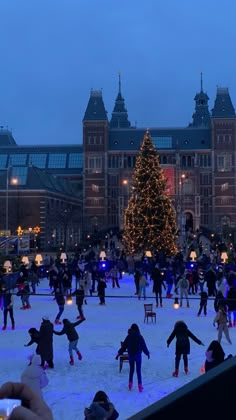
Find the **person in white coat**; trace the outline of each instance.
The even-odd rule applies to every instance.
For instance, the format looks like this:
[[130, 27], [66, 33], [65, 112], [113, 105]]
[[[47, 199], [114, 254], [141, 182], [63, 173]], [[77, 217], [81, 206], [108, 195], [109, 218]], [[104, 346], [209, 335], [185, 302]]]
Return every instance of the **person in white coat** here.
[[32, 358], [30, 363], [24, 370], [21, 375], [21, 382], [24, 384], [28, 385], [33, 392], [42, 398], [43, 398], [42, 389], [43, 388], [48, 385], [48, 378], [45, 371], [43, 369], [40, 365], [41, 365], [41, 359], [39, 355], [35, 354]]

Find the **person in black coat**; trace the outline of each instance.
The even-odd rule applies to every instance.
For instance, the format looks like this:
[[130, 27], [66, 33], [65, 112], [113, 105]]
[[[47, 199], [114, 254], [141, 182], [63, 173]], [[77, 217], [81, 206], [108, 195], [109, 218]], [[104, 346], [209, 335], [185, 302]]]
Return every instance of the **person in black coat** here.
[[200, 292], [200, 303], [199, 310], [197, 315], [200, 316], [200, 315], [202, 311], [202, 309], [204, 310], [204, 314], [206, 317], [207, 313], [207, 306], [208, 296], [207, 292], [203, 290], [204, 291]]
[[164, 272], [161, 272], [158, 265], [157, 263], [151, 274], [151, 277], [153, 281], [153, 293], [155, 293], [156, 299], [156, 307], [158, 307], [158, 296], [160, 300], [160, 307], [162, 307], [162, 288], [163, 286], [165, 290], [166, 288], [166, 286], [164, 282]]
[[122, 353], [128, 350], [130, 368], [129, 375], [129, 384], [128, 386], [131, 391], [133, 384], [133, 377], [136, 364], [136, 370], [138, 381], [138, 388], [141, 393], [143, 389], [142, 382], [141, 369], [142, 359], [141, 354], [143, 351], [149, 360], [150, 354], [144, 339], [140, 333], [139, 328], [137, 324], [132, 324], [127, 336], [123, 342], [121, 347], [118, 351], [116, 358], [117, 360]]
[[79, 336], [75, 328], [77, 326], [82, 323], [86, 319], [84, 318], [73, 323], [71, 322], [67, 319], [63, 319], [63, 328], [60, 332], [54, 331], [53, 332], [54, 334], [59, 336], [65, 334], [66, 334], [69, 342], [69, 346], [68, 349], [70, 357], [70, 365], [74, 365], [73, 350], [77, 353], [79, 361], [83, 358], [77, 346], [78, 342]]
[[83, 285], [80, 285], [79, 289], [76, 289], [72, 294], [72, 296], [76, 296], [76, 304], [78, 309], [79, 315], [78, 314], [77, 319], [83, 319], [84, 317], [83, 308], [82, 308], [84, 300], [85, 295]]
[[4, 287], [6, 286], [2, 287], [2, 292], [3, 310], [4, 324], [2, 328], [2, 330], [6, 330], [7, 324], [7, 317], [8, 313], [9, 313], [12, 325], [12, 330], [16, 329], [15, 328], [15, 323], [13, 311], [13, 296], [9, 289], [7, 289]]
[[225, 355], [225, 354], [221, 345], [218, 340], [213, 340], [210, 344], [206, 352], [205, 371], [206, 372], [207, 372], [211, 369], [217, 366], [224, 361]]
[[28, 343], [24, 345], [25, 347], [30, 346], [35, 343], [37, 344], [36, 350], [36, 354], [39, 354], [39, 343], [40, 335], [39, 331], [35, 328], [33, 327], [28, 330], [28, 334], [29, 333], [31, 339], [30, 340]]
[[52, 324], [47, 316], [44, 316], [40, 327], [39, 336], [39, 345], [38, 350], [41, 357], [41, 366], [44, 367], [46, 361], [48, 363], [48, 367], [50, 368], [54, 368], [53, 357], [53, 324]]
[[190, 342], [189, 338], [190, 338], [198, 344], [200, 345], [204, 345], [188, 328], [184, 321], [177, 321], [172, 332], [167, 340], [167, 346], [168, 348], [170, 344], [175, 337], [176, 337], [175, 366], [175, 371], [173, 372], [173, 376], [177, 377], [178, 375], [181, 356], [183, 356], [184, 364], [184, 370], [187, 375], [188, 371], [188, 355], [190, 352]]
[[100, 305], [105, 305], [105, 290], [107, 286], [106, 283], [105, 276], [104, 278], [103, 274], [100, 274], [97, 287], [98, 296], [100, 300], [99, 306]]

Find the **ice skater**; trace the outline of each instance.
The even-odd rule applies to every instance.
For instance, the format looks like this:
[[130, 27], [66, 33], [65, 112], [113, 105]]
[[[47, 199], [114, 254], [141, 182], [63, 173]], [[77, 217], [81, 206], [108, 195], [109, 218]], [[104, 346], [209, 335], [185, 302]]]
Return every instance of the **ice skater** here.
[[198, 339], [188, 328], [184, 321], [177, 321], [172, 332], [167, 340], [167, 346], [168, 348], [170, 344], [175, 337], [176, 337], [175, 366], [175, 370], [173, 373], [173, 377], [178, 377], [180, 360], [181, 360], [181, 356], [183, 356], [184, 366], [184, 370], [187, 375], [188, 371], [188, 354], [190, 354], [190, 342], [189, 338], [190, 338], [198, 344], [200, 345], [204, 345], [201, 340]]
[[116, 358], [117, 360], [122, 353], [128, 350], [130, 368], [129, 375], [129, 382], [128, 386], [130, 391], [133, 386], [133, 377], [136, 364], [136, 370], [138, 382], [138, 388], [141, 393], [143, 389], [142, 382], [141, 368], [142, 362], [142, 353], [143, 351], [149, 360], [150, 356], [150, 353], [148, 349], [144, 339], [140, 333], [139, 328], [137, 324], [132, 324], [128, 332], [127, 336], [123, 342], [121, 347], [118, 351]]
[[7, 324], [7, 320], [8, 312], [10, 317], [12, 325], [12, 330], [16, 329], [15, 328], [15, 323], [13, 311], [13, 296], [9, 289], [6, 289], [4, 286], [2, 289], [2, 293], [3, 311], [4, 323], [2, 329], [2, 330], [6, 330]]
[[79, 360], [82, 360], [82, 356], [77, 346], [78, 342], [79, 336], [75, 328], [77, 326], [84, 321], [85, 321], [85, 317], [73, 323], [71, 322], [67, 319], [63, 319], [63, 329], [59, 332], [58, 332], [54, 330], [53, 332], [54, 334], [59, 336], [65, 334], [66, 334], [69, 342], [68, 352], [69, 350], [70, 362], [69, 360], [70, 365], [74, 365], [73, 350], [76, 352]]
[[216, 322], [218, 325], [218, 342], [221, 343], [222, 336], [223, 332], [229, 344], [232, 344], [232, 342], [229, 335], [229, 330], [227, 324], [227, 313], [226, 309], [224, 305], [220, 305], [219, 308], [219, 309], [215, 317], [213, 323], [213, 325], [214, 327]]

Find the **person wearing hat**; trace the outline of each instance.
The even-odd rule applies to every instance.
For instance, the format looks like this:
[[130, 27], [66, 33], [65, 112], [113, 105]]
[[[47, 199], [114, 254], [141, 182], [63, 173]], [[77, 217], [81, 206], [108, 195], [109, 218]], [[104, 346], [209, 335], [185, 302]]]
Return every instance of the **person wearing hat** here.
[[53, 325], [50, 321], [48, 316], [46, 314], [42, 319], [42, 321], [39, 332], [39, 338], [38, 353], [40, 354], [41, 358], [41, 366], [43, 367], [45, 366], [45, 362], [47, 362], [49, 368], [54, 368], [53, 357]]

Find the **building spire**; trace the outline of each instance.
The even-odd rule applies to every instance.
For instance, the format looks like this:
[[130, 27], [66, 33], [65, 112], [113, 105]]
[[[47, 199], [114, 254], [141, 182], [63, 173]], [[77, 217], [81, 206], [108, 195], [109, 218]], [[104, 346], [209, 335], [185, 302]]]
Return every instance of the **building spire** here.
[[203, 74], [201, 70], [200, 75], [200, 87], [201, 87], [200, 91], [203, 92]]
[[121, 73], [120, 70], [118, 74], [119, 78], [119, 88], [118, 93], [121, 94]]
[[115, 104], [110, 122], [110, 128], [126, 128], [130, 127], [130, 123], [128, 119], [128, 115], [127, 111], [125, 107], [125, 102], [123, 96], [122, 98], [121, 89], [121, 73], [119, 70], [118, 77], [118, 93], [116, 99]]

